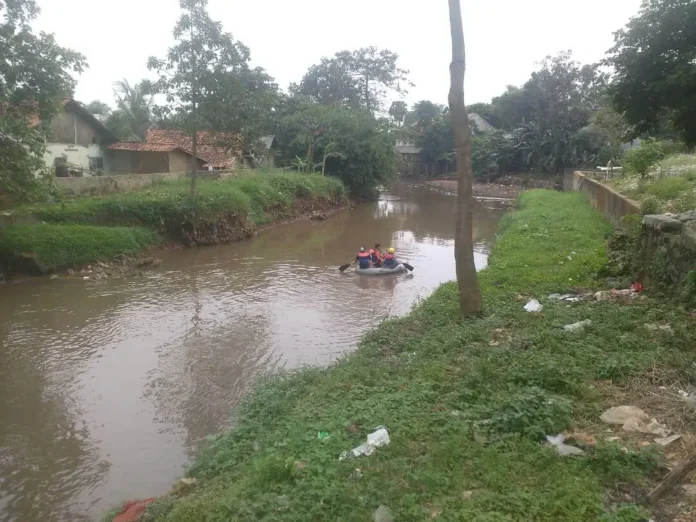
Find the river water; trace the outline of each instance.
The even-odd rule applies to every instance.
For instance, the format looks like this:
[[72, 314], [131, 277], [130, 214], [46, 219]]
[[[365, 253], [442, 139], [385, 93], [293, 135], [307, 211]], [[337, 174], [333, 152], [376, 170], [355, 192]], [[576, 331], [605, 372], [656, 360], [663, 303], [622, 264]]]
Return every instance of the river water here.
[[[340, 212], [326, 221], [305, 221], [274, 227], [259, 234], [254, 240], [228, 245], [179, 251], [165, 255], [161, 267], [143, 277], [98, 281], [38, 279], [0, 286], [0, 521], [72, 521], [97, 520], [103, 511], [125, 500], [165, 494], [207, 437], [231, 425], [238, 402], [261, 372], [310, 364], [327, 365], [355, 347], [359, 337], [388, 316], [407, 314], [417, 300], [427, 297], [439, 283], [455, 278], [453, 251], [455, 197], [414, 185], [400, 183], [382, 195], [380, 201]], [[359, 246], [376, 242], [397, 248], [398, 255], [416, 268], [413, 274], [378, 278], [338, 272], [337, 267], [352, 260]], [[482, 269], [502, 211], [479, 201], [475, 208], [476, 266]]]

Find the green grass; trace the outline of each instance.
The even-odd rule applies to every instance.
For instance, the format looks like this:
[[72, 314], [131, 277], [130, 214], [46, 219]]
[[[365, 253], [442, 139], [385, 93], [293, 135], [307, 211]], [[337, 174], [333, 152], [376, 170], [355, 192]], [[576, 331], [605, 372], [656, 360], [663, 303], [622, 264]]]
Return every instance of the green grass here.
[[674, 154], [660, 161], [651, 170], [646, 178], [641, 180], [639, 176], [629, 173], [613, 179], [611, 183], [618, 191], [640, 202], [652, 212], [683, 212], [696, 209], [696, 154]]
[[140, 224], [162, 230], [170, 228], [180, 228], [181, 224], [191, 220], [195, 209], [198, 221], [214, 220], [222, 214], [247, 217], [257, 224], [264, 224], [279, 216], [288, 213], [293, 202], [299, 199], [322, 201], [344, 201], [346, 196], [344, 187], [338, 179], [316, 175], [294, 174], [270, 170], [217, 181], [199, 180], [197, 186], [196, 209], [192, 205], [189, 197], [190, 181], [164, 182], [142, 191], [96, 198], [80, 198], [50, 205], [33, 205], [20, 208], [17, 213], [31, 213], [45, 221], [55, 223], [76, 223], [110, 225], [127, 225]]
[[0, 258], [11, 264], [13, 254], [33, 254], [40, 264], [48, 270], [60, 269], [99, 260], [107, 260], [118, 254], [134, 255], [144, 248], [161, 242], [156, 232], [142, 227], [101, 227], [80, 225], [32, 224], [7, 226], [0, 233]]
[[[696, 382], [695, 330], [684, 313], [667, 301], [632, 301], [629, 306], [608, 302], [563, 303], [546, 300], [547, 293], [597, 285], [597, 273], [606, 263], [605, 243], [610, 227], [580, 194], [536, 191], [521, 196], [521, 210], [506, 218], [488, 268], [480, 274], [487, 312], [483, 318], [457, 322], [457, 285], [446, 283], [405, 318], [389, 320], [365, 337], [356, 351], [327, 369], [309, 368], [272, 377], [259, 384], [243, 407], [234, 430], [220, 435], [192, 466], [189, 473], [200, 484], [192, 494], [162, 499], [148, 511], [147, 520], [188, 521], [266, 520], [281, 521], [314, 520], [365, 521], [380, 504], [387, 505], [397, 520], [425, 520], [437, 512], [440, 520], [495, 521], [636, 521], [645, 519], [646, 511], [616, 487], [620, 483], [641, 491], [653, 482], [664, 459], [654, 447], [639, 448], [630, 443], [601, 442], [580, 458], [564, 458], [542, 444], [543, 436], [575, 427], [592, 427], [603, 409], [613, 404], [612, 390], [649, 375], [670, 375], [686, 384]], [[378, 424], [388, 427], [392, 443], [368, 457], [339, 462], [339, 453], [359, 445]], [[673, 325], [673, 335], [646, 333], [643, 323], [664, 320]], [[585, 319], [593, 320], [584, 334], [569, 335], [561, 326]], [[539, 298], [544, 305], [544, 314], [529, 314], [522, 309], [527, 297]], [[331, 437], [319, 442], [316, 432], [327, 431]], [[595, 431], [602, 438], [605, 426]]]

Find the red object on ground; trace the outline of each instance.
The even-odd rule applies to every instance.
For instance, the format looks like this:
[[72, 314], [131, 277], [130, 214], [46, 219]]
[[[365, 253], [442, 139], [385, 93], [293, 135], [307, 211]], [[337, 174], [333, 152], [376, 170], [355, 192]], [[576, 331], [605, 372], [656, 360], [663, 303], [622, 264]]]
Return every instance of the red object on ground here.
[[115, 518], [113, 522], [138, 522], [144, 513], [148, 505], [152, 504], [157, 499], [153, 498], [149, 498], [144, 500], [128, 502], [121, 511]]
[[643, 285], [641, 283], [635, 282], [637, 283], [633, 283], [632, 288], [633, 291], [639, 293], [643, 291], [644, 289]]

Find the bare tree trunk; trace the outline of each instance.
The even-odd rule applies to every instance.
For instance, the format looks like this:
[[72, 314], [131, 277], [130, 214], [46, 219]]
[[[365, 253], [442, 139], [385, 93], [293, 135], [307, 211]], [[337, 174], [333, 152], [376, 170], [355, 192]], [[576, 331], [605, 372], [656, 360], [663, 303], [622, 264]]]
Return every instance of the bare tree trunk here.
[[196, 193], [196, 187], [198, 172], [198, 160], [197, 156], [198, 140], [198, 135], [197, 126], [195, 125], [196, 117], [196, 106], [194, 102], [192, 113], [193, 118], [192, 147], [192, 164], [191, 171], [192, 169], [191, 178], [191, 199], [195, 201]]
[[455, 248], [456, 272], [459, 291], [459, 318], [482, 314], [483, 310], [483, 301], [477, 277], [473, 251], [473, 202], [472, 187], [473, 181], [471, 161], [471, 137], [469, 123], [464, 100], [465, 50], [460, 4], [460, 0], [449, 0], [449, 8], [452, 42], [452, 62], [450, 67], [451, 83], [449, 95], [449, 103], [452, 127], [455, 135], [458, 185]]

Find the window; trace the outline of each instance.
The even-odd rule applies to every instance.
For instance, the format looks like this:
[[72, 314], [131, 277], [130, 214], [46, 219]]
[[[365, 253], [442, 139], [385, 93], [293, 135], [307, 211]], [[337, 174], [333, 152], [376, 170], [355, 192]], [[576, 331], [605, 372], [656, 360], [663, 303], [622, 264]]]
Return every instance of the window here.
[[103, 158], [101, 157], [90, 157], [89, 160], [89, 166], [90, 170], [103, 170]]

